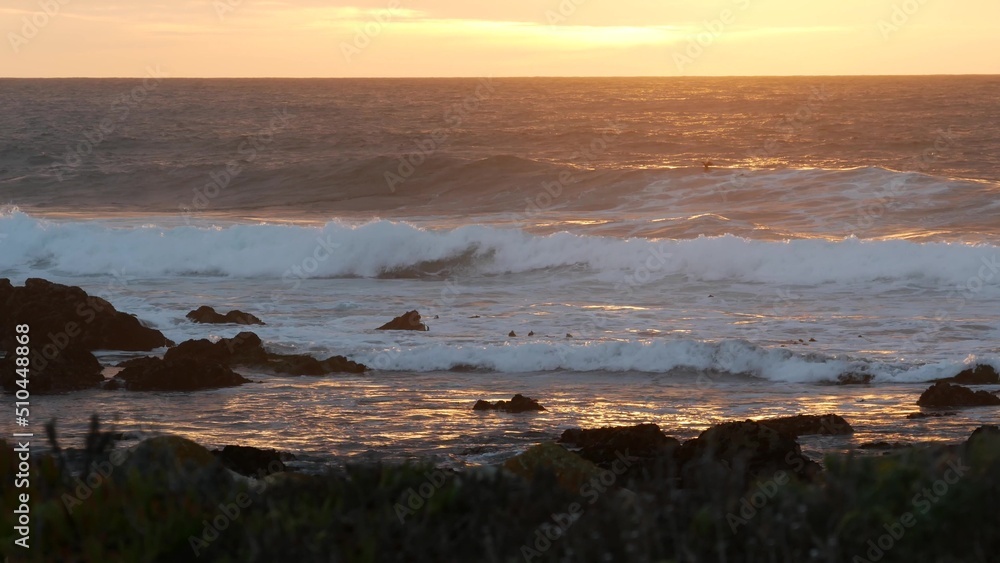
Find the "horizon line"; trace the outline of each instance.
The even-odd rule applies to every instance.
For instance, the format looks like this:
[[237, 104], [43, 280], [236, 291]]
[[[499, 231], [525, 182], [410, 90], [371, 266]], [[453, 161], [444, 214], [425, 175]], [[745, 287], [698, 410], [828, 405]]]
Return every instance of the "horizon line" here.
[[[213, 80], [251, 80], [274, 79], [297, 80], [395, 80], [418, 79], [480, 79], [484, 78], [495, 79], [688, 79], [711, 78], [851, 78], [866, 77], [870, 78], [941, 77], [988, 77], [995, 76], [1000, 77], [1000, 73], [932, 73], [928, 74], [827, 74], [793, 75], [767, 74], [753, 75], [749, 74], [729, 75], [506, 75], [502, 76], [480, 75], [430, 76], [175, 76], [158, 77], [162, 80], [204, 79]], [[121, 76], [0, 76], [0, 80], [7, 80], [114, 79], [126, 79], [147, 78], [147, 75]]]

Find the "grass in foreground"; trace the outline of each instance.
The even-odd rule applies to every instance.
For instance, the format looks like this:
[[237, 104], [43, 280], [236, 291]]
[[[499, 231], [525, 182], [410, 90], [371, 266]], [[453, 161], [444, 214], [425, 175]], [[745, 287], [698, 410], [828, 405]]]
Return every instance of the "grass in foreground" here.
[[675, 478], [606, 474], [574, 491], [561, 486], [554, 475], [540, 471], [530, 480], [495, 468], [451, 474], [428, 465], [359, 465], [317, 476], [278, 473], [259, 480], [238, 478], [220, 467], [205, 449], [179, 437], [151, 438], [129, 451], [116, 449], [95, 423], [82, 455], [88, 471], [73, 470], [61, 453], [34, 460], [31, 496], [31, 550], [14, 546], [14, 457], [9, 445], [0, 448], [0, 467], [4, 467], [1, 548], [10, 561], [261, 561], [411, 561], [502, 562], [523, 561], [826, 562], [894, 561], [995, 562], [1000, 551], [1000, 486], [1000, 435], [983, 433], [965, 446], [949, 448], [912, 448], [888, 455], [869, 457], [828, 457], [822, 477], [816, 483], [782, 478], [735, 479], [730, 468], [705, 473], [696, 486], [681, 488]]

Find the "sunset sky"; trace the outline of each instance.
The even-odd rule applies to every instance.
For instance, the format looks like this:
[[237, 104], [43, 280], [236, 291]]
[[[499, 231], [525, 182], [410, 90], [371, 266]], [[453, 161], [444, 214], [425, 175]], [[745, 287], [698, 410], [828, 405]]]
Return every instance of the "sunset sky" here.
[[279, 76], [302, 77], [490, 76], [614, 76], [1000, 73], [1000, 3], [995, 0], [560, 0], [351, 0], [343, 2], [312, 0], [5, 0], [0, 8], [0, 27], [5, 39], [0, 54], [0, 77], [143, 76], [147, 67], [159, 67], [166, 76], [233, 77]]

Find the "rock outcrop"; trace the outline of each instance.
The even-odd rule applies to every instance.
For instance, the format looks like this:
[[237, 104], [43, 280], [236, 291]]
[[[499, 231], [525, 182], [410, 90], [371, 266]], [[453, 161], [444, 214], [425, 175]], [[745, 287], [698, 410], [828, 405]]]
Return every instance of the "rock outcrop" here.
[[144, 326], [136, 317], [116, 310], [108, 301], [88, 294], [79, 287], [59, 284], [36, 278], [29, 278], [22, 287], [14, 287], [8, 279], [0, 279], [0, 345], [0, 350], [12, 351], [15, 340], [15, 327], [20, 324], [29, 324], [33, 354], [48, 358], [70, 347], [79, 347], [85, 350], [110, 350], [147, 351], [173, 344], [160, 331]]
[[106, 386], [111, 389], [122, 387], [131, 391], [190, 391], [237, 386], [250, 381], [232, 370], [227, 365], [216, 362], [202, 362], [187, 358], [169, 360], [152, 357], [132, 359], [122, 364], [126, 367]]
[[[102, 367], [92, 353], [78, 346], [69, 346], [50, 359], [42, 357], [40, 361], [31, 363], [28, 367], [29, 391], [33, 394], [54, 393], [91, 388], [103, 382]], [[21, 378], [17, 375], [16, 356], [10, 354], [0, 361], [0, 383], [4, 390], [12, 393], [21, 388], [16, 381]]]
[[364, 365], [350, 360], [343, 356], [333, 356], [322, 361], [308, 355], [270, 353], [264, 349], [261, 339], [252, 332], [245, 331], [232, 338], [224, 338], [214, 342], [204, 339], [186, 341], [168, 350], [164, 356], [165, 361], [191, 360], [207, 364], [223, 364], [231, 367], [242, 365], [287, 375], [310, 375], [317, 376], [335, 372], [362, 373], [367, 369]]
[[677, 451], [677, 459], [683, 467], [684, 482], [696, 482], [704, 478], [716, 478], [711, 471], [701, 475], [701, 468], [709, 466], [713, 469], [724, 468], [726, 472], [741, 474], [747, 478], [771, 478], [780, 470], [809, 480], [820, 471], [820, 466], [802, 454], [799, 444], [790, 436], [759, 423], [748, 420], [743, 422], [733, 422], [716, 425], [703, 432], [696, 438], [685, 442]]
[[498, 410], [510, 413], [518, 413], [532, 411], [542, 411], [547, 410], [535, 400], [517, 393], [510, 401], [504, 401], [502, 400], [491, 403], [484, 400], [478, 400], [473, 407], [473, 410], [481, 411], [484, 410]]
[[421, 316], [418, 311], [413, 310], [396, 317], [390, 321], [379, 327], [375, 330], [403, 330], [428, 331], [429, 329], [426, 325], [421, 322]]
[[855, 431], [848, 422], [840, 416], [835, 414], [827, 414], [825, 415], [803, 415], [757, 420], [760, 424], [787, 434], [795, 438], [805, 435], [840, 435], [851, 434]]
[[224, 315], [217, 312], [211, 306], [202, 306], [197, 309], [190, 312], [185, 316], [194, 323], [217, 324], [263, 325], [266, 324], [259, 318], [251, 314], [237, 310], [230, 311]]
[[622, 455], [629, 457], [649, 458], [673, 455], [674, 450], [680, 446], [680, 442], [674, 438], [666, 436], [660, 429], [658, 425], [649, 423], [623, 427], [607, 427], [592, 429], [582, 429], [576, 428], [564, 430], [558, 442], [574, 445], [580, 448], [577, 453], [582, 457], [600, 466], [612, 463]]
[[938, 381], [921, 394], [917, 402], [918, 405], [928, 407], [990, 406], [1000, 405], [1000, 397], [985, 391], [975, 391], [959, 385]]
[[953, 377], [938, 380], [938, 381], [969, 385], [1000, 384], [1000, 374], [993, 366], [980, 364], [962, 371]]

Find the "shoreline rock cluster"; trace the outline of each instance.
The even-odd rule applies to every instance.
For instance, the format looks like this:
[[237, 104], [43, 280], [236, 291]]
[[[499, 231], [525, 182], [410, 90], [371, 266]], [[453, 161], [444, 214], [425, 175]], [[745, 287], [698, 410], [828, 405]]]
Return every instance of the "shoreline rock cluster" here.
[[187, 341], [167, 350], [163, 358], [151, 357], [136, 358], [117, 364], [123, 369], [105, 386], [112, 389], [121, 388], [132, 390], [176, 390], [187, 391], [210, 388], [237, 386], [251, 381], [234, 372], [232, 368], [242, 366], [270, 372], [279, 375], [301, 375], [318, 376], [333, 373], [363, 373], [367, 368], [342, 356], [335, 356], [322, 360], [303, 354], [279, 354], [266, 351], [259, 337], [253, 332], [242, 332], [232, 338], [223, 338], [214, 343], [206, 339]]
[[[0, 352], [6, 353], [0, 361], [0, 384], [8, 393], [16, 390], [13, 363], [14, 327], [19, 324], [29, 324], [32, 336], [31, 375], [32, 393], [57, 393], [101, 387], [105, 389], [191, 391], [242, 385], [251, 381], [233, 370], [234, 367], [248, 367], [279, 375], [302, 375], [317, 376], [335, 373], [363, 373], [368, 367], [338, 355], [321, 360], [305, 354], [279, 354], [266, 351], [259, 337], [251, 332], [242, 332], [233, 338], [224, 338], [214, 343], [204, 339], [187, 341], [177, 345], [155, 329], [144, 325], [134, 316], [118, 311], [107, 301], [88, 294], [79, 287], [64, 285], [30, 277], [21, 287], [13, 286], [9, 279], [0, 279], [0, 316], [5, 322], [0, 325]], [[164, 357], [140, 357], [118, 364], [122, 369], [114, 378], [105, 379], [104, 368], [91, 352], [98, 350], [151, 351], [167, 347]], [[265, 324], [259, 318], [241, 311], [232, 311], [222, 316], [206, 305], [187, 314], [190, 321], [200, 323]]]

